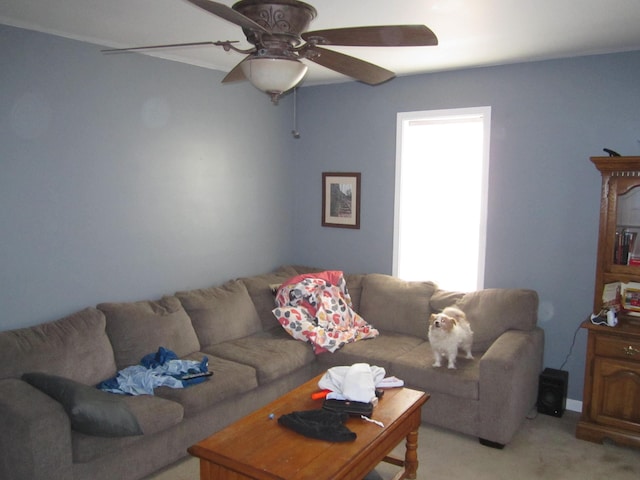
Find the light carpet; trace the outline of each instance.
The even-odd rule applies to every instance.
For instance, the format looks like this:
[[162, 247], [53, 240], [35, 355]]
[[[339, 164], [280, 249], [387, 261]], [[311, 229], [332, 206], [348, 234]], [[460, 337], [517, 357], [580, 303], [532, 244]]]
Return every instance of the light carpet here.
[[[562, 418], [539, 414], [526, 420], [512, 441], [502, 451], [480, 445], [476, 438], [425, 425], [420, 427], [418, 452], [419, 460], [418, 479], [510, 480], [517, 479], [521, 480], [547, 478], [558, 480], [636, 480], [640, 477], [640, 450], [607, 444], [602, 445], [575, 439], [575, 428], [579, 418], [579, 413], [566, 411]], [[147, 478], [146, 480], [199, 480], [199, 464], [197, 459], [187, 458]], [[398, 471], [398, 467], [382, 463], [365, 480], [390, 480]], [[396, 455], [403, 455], [405, 445], [401, 444], [394, 450]]]

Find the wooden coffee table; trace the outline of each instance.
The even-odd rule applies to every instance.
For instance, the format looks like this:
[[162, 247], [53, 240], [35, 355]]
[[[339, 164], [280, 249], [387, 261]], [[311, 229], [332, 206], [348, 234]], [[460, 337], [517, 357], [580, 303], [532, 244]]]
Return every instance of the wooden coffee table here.
[[[308, 438], [278, 424], [277, 420], [281, 415], [297, 411], [321, 408], [322, 401], [310, 399], [311, 393], [318, 390], [319, 376], [187, 449], [191, 455], [200, 458], [200, 480], [243, 480], [247, 479], [266, 480], [313, 480], [344, 479], [361, 480], [383, 460], [403, 467], [393, 480], [415, 479], [418, 466], [417, 451], [418, 431], [421, 421], [421, 407], [430, 397], [426, 393], [406, 388], [387, 389], [373, 412], [372, 418], [383, 423], [384, 428], [356, 417], [347, 419], [346, 426], [358, 435], [354, 442], [335, 443]], [[391, 451], [406, 437], [406, 450], [404, 459], [390, 456]]]

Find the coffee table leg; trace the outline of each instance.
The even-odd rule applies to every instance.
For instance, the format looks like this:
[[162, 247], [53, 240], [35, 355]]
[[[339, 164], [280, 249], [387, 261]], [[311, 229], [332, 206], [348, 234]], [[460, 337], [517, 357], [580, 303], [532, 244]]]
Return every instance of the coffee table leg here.
[[417, 479], [418, 459], [417, 453], [418, 441], [418, 430], [409, 433], [406, 438], [405, 467], [405, 478], [410, 479]]

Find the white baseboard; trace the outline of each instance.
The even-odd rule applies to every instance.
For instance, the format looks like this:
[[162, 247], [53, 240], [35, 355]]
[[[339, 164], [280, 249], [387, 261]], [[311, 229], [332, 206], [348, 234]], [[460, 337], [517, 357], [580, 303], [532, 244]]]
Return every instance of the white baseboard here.
[[578, 400], [568, 399], [567, 400], [566, 405], [566, 409], [572, 411], [580, 413], [582, 412], [582, 406], [583, 402]]

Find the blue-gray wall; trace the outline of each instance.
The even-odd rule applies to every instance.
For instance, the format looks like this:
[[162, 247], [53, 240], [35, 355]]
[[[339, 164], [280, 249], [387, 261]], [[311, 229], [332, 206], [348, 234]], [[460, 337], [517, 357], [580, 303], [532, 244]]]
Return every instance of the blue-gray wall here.
[[0, 25], [0, 264], [0, 330], [40, 323], [102, 301], [126, 301], [153, 298], [182, 289], [208, 286], [239, 276], [264, 272], [288, 261], [291, 226], [288, 210], [291, 134], [291, 101], [274, 108], [267, 97], [247, 84], [220, 86], [223, 73], [133, 54], [104, 56], [97, 46]]
[[[300, 160], [296, 165], [297, 210], [294, 261], [352, 271], [392, 273], [392, 258], [396, 136], [396, 116], [398, 112], [490, 105], [492, 110], [490, 173], [485, 287], [520, 287], [538, 290], [541, 302], [539, 320], [546, 332], [545, 366], [559, 368], [568, 355], [577, 326], [592, 312], [601, 177], [588, 157], [603, 154], [604, 146], [628, 155], [640, 155], [640, 52], [628, 53], [484, 68], [401, 78], [374, 88], [354, 83], [304, 89], [299, 93], [300, 130], [303, 136], [295, 145]], [[351, 230], [320, 227], [321, 171], [358, 171], [362, 173], [361, 230]], [[570, 371], [569, 398], [581, 399], [582, 393], [586, 332], [580, 331], [571, 357], [564, 368]], [[430, 222], [429, 210], [424, 211], [424, 222]], [[455, 178], [449, 178], [452, 190], [455, 195]], [[464, 218], [460, 218], [460, 231], [465, 229]]]
[[[568, 352], [578, 324], [591, 312], [599, 203], [599, 175], [587, 157], [602, 154], [602, 146], [637, 155], [640, 150], [640, 52], [523, 64], [399, 78], [379, 87], [351, 83], [302, 88], [298, 99], [300, 140], [291, 139], [291, 96], [274, 108], [266, 97], [245, 84], [221, 86], [222, 73], [137, 55], [103, 56], [95, 46], [0, 25], [0, 262], [0, 331], [50, 320], [96, 302], [147, 299], [182, 289], [212, 285], [237, 276], [263, 272], [282, 263], [300, 263], [357, 272], [391, 272], [396, 112], [489, 105], [493, 108], [487, 254], [485, 287], [533, 287], [541, 297], [540, 322], [547, 334], [545, 365], [558, 369]], [[325, 171], [362, 171], [362, 214], [360, 231], [320, 227], [321, 172]], [[572, 356], [564, 368], [570, 371], [570, 399], [581, 399], [586, 334], [580, 330]]]

